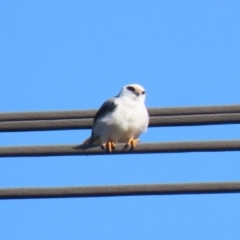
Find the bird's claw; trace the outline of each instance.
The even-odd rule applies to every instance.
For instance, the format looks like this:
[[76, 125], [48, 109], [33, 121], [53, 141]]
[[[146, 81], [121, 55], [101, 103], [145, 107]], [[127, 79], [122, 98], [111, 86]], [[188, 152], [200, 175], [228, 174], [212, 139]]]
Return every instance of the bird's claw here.
[[112, 152], [113, 148], [114, 150], [116, 146], [116, 143], [112, 141], [106, 141], [108, 142], [104, 143], [101, 145], [103, 149], [104, 148], [105, 150], [109, 150], [107, 151]]
[[138, 139], [130, 138], [127, 143], [127, 146], [132, 146], [130, 147], [135, 148], [138, 141], [139, 142], [141, 141]]

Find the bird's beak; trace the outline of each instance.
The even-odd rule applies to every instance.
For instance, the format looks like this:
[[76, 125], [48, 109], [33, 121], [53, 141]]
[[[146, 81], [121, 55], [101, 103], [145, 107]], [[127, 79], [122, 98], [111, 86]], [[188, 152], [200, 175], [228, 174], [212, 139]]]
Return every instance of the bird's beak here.
[[138, 96], [140, 96], [141, 92], [140, 90], [136, 89], [135, 90], [135, 94]]

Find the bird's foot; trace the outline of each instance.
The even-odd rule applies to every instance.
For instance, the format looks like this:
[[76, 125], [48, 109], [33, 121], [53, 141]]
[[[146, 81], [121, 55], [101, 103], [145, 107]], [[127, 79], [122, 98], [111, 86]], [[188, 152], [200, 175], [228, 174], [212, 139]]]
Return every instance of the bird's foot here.
[[112, 152], [113, 148], [114, 150], [116, 146], [116, 143], [112, 141], [106, 141], [108, 142], [104, 143], [101, 145], [103, 149], [104, 148], [105, 150], [109, 150], [107, 151]]
[[130, 147], [135, 148], [138, 141], [139, 142], [141, 141], [139, 139], [129, 138], [128, 143], [127, 141], [127, 146], [132, 146]]

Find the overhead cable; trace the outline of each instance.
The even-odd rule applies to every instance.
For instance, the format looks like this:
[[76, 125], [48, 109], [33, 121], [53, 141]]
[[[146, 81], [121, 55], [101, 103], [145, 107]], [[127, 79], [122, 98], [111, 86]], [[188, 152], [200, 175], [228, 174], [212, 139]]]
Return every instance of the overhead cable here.
[[0, 200], [9, 199], [25, 199], [48, 198], [62, 198], [85, 197], [103, 197], [126, 196], [163, 195], [190, 194], [207, 194], [240, 193], [240, 182], [217, 182], [215, 183], [195, 183], [173, 184], [155, 184], [133, 185], [92, 186], [84, 187], [66, 187], [32, 188], [5, 188], [0, 189]]
[[[91, 129], [92, 127], [93, 119], [85, 118], [87, 119], [72, 119], [68, 120], [64, 119], [60, 120], [52, 120], [16, 121], [0, 122], [0, 132], [10, 132], [33, 131], [39, 131], [62, 130], [85, 129]], [[150, 117], [149, 127], [161, 127], [166, 126], [170, 127], [175, 126], [189, 126], [221, 124], [233, 124], [240, 123], [240, 113], [234, 113], [230, 114], [214, 114], [194, 115], [164, 116], [154, 117]]]
[[[0, 113], [0, 121], [18, 121], [39, 120], [45, 120], [68, 119], [74, 119], [89, 118], [93, 118], [97, 110], [82, 110], [78, 111], [76, 110], [74, 111], [60, 111], [38, 112], [26, 112], [4, 113]], [[227, 105], [223, 106], [207, 106], [185, 107], [180, 107], [158, 108], [149, 108], [148, 110], [150, 116], [162, 116], [185, 115], [189, 115], [212, 114], [217, 114], [236, 113], [240, 113], [240, 105]]]
[[118, 144], [114, 152], [110, 153], [102, 149], [97, 145], [66, 145], [32, 146], [24, 146], [4, 147], [0, 147], [0, 157], [31, 157], [54, 156], [76, 156], [99, 155], [128, 154], [135, 154], [158, 153], [175, 153], [198, 152], [209, 152], [236, 151], [240, 151], [240, 140], [233, 141], [200, 141], [178, 142], [171, 142], [149, 143], [142, 143], [138, 144], [134, 150], [127, 148], [125, 144]]

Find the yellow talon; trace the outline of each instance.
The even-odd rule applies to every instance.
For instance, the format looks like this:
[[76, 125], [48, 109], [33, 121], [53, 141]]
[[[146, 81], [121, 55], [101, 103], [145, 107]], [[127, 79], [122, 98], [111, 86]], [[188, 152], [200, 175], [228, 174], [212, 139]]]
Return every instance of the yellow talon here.
[[127, 145], [133, 147], [131, 148], [135, 148], [136, 147], [136, 143], [141, 141], [138, 139], [136, 139], [130, 138], [127, 143]]
[[102, 144], [102, 147], [110, 152], [112, 152], [113, 148], [114, 150], [116, 146], [116, 143], [112, 141], [107, 141], [107, 142]]

